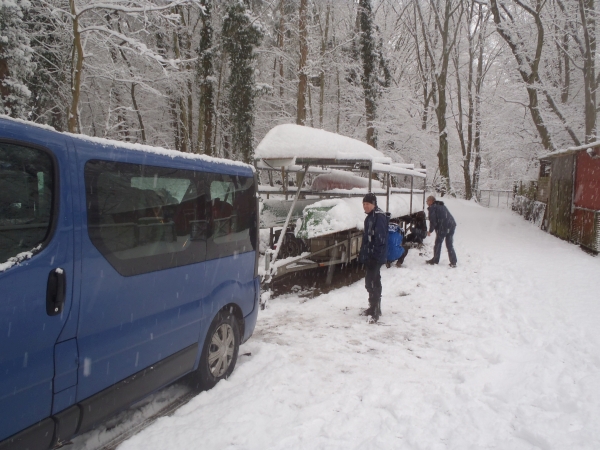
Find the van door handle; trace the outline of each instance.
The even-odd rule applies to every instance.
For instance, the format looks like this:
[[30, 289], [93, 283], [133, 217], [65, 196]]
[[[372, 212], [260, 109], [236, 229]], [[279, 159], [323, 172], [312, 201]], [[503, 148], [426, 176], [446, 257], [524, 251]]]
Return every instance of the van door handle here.
[[64, 270], [61, 268], [56, 268], [49, 273], [47, 285], [46, 306], [47, 315], [52, 316], [60, 314], [63, 310], [65, 300], [66, 288], [66, 276]]

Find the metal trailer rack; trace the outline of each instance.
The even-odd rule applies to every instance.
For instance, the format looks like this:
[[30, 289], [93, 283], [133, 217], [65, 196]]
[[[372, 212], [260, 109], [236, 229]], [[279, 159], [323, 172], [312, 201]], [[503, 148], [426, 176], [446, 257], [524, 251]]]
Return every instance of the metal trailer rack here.
[[[367, 158], [345, 159], [311, 158], [297, 157], [293, 159], [256, 158], [255, 166], [259, 172], [267, 172], [269, 184], [257, 186], [259, 194], [266, 197], [266, 204], [272, 195], [283, 197], [279, 204], [283, 206], [278, 216], [279, 220], [271, 220], [269, 249], [265, 255], [265, 276], [263, 281], [267, 283], [286, 274], [315, 268], [348, 263], [358, 258], [362, 240], [362, 232], [355, 228], [306, 239], [295, 238], [293, 227], [289, 226], [292, 219], [300, 218], [305, 207], [322, 199], [337, 198], [362, 197], [368, 192], [386, 196], [386, 211], [390, 210], [390, 196], [396, 194], [410, 194], [409, 213], [414, 211], [413, 198], [414, 194], [422, 194], [422, 202], [419, 206], [424, 209], [425, 201], [426, 173], [425, 169], [414, 169], [408, 164], [389, 164], [379, 163]], [[342, 170], [355, 174], [363, 174], [367, 176], [367, 189], [363, 191], [354, 189], [343, 193], [341, 189], [329, 190], [313, 190], [304, 187], [307, 173], [320, 174], [331, 173], [332, 170]], [[410, 188], [398, 188], [392, 186], [393, 176], [410, 176]], [[373, 189], [373, 174], [382, 175], [383, 187]], [[276, 171], [280, 173], [282, 184], [278, 186], [273, 186], [273, 175]], [[415, 189], [415, 177], [424, 179], [422, 189]], [[296, 186], [290, 186], [289, 179], [290, 174], [296, 174]], [[277, 265], [273, 264], [279, 256], [285, 256], [285, 262]], [[274, 227], [282, 227], [278, 237], [274, 231]], [[282, 212], [286, 210], [284, 221]], [[273, 246], [276, 236], [278, 242]]]

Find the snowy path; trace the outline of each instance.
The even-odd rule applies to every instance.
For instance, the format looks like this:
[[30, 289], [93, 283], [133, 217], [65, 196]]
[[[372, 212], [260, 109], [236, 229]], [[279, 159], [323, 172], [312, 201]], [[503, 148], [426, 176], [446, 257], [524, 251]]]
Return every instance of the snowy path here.
[[509, 211], [488, 209], [456, 199], [447, 203], [458, 222], [456, 240], [459, 268], [449, 269], [445, 249], [440, 266], [425, 266], [423, 257], [412, 251], [403, 268], [382, 269], [384, 292], [382, 326], [367, 325], [357, 313], [367, 304], [363, 281], [307, 301], [292, 293], [271, 301], [269, 309], [261, 312], [254, 337], [240, 349], [252, 356], [241, 356], [232, 378], [201, 394], [170, 417], [162, 419], [120, 446], [119, 450], [188, 449], [498, 449], [600, 449], [600, 305], [600, 260], [535, 228]]

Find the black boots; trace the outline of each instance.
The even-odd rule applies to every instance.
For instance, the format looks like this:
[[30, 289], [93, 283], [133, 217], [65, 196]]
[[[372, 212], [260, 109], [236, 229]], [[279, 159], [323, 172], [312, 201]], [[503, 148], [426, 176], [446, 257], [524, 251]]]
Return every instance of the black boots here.
[[373, 321], [376, 322], [377, 322], [382, 314], [381, 311], [381, 298], [377, 299], [374, 305], [373, 313], [371, 316]]
[[382, 315], [381, 310], [381, 298], [375, 300], [369, 299], [370, 306], [366, 309], [361, 312], [361, 315], [366, 316], [370, 316], [372, 322], [377, 322], [381, 315]]
[[366, 309], [361, 312], [361, 315], [364, 316], [373, 316], [373, 306], [368, 306], [370, 307]]

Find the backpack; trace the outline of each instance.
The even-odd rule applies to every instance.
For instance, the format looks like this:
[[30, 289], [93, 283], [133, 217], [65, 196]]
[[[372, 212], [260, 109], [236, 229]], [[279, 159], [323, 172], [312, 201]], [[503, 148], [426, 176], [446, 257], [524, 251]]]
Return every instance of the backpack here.
[[389, 262], [397, 260], [402, 256], [405, 251], [402, 246], [404, 235], [402, 228], [398, 225], [391, 222], [388, 226], [388, 238], [387, 257], [387, 261]]

